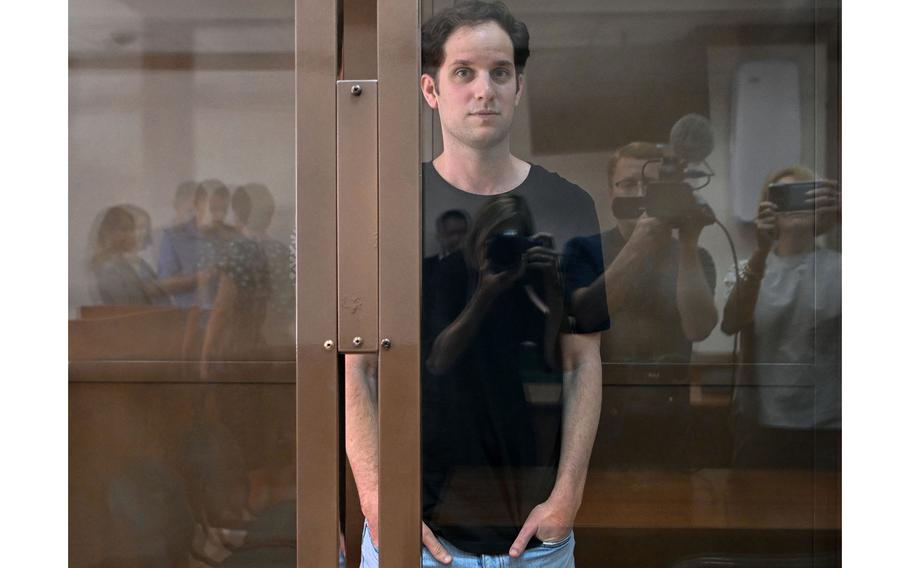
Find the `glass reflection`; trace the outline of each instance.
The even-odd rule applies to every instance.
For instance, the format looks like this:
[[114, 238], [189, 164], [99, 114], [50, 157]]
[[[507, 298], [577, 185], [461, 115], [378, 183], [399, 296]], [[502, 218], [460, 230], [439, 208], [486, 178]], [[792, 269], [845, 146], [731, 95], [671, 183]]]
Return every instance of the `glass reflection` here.
[[92, 0], [71, 5], [69, 69], [70, 180], [69, 297], [70, 564], [75, 567], [295, 566], [296, 560], [296, 509], [294, 328], [295, 288], [291, 242], [294, 219], [294, 132], [293, 1], [273, 2], [266, 8], [230, 1], [214, 6], [140, 5], [122, 1]]
[[[487, 555], [487, 562], [564, 566], [572, 561], [574, 517], [580, 505], [601, 403], [600, 331], [609, 325], [602, 284], [568, 273], [579, 264], [564, 247], [573, 238], [601, 233], [594, 202], [586, 191], [549, 170], [515, 156], [510, 149], [513, 120], [524, 94], [524, 66], [529, 54], [527, 28], [500, 3], [460, 2], [436, 14], [423, 27], [423, 71], [421, 89], [426, 103], [438, 113], [443, 141], [442, 153], [423, 165], [423, 219], [436, 230], [425, 231], [423, 245], [425, 264], [422, 310], [422, 444], [423, 565], [476, 565]], [[381, 518], [376, 514], [375, 409], [375, 357], [352, 357], [348, 369], [348, 452], [366, 515], [361, 566], [377, 566]], [[581, 317], [567, 284], [570, 279], [600, 292], [602, 308], [598, 317]]]
[[[520, 533], [551, 485], [547, 472], [559, 472], [564, 462], [533, 461], [565, 432], [554, 425], [571, 421], [564, 362], [552, 364], [564, 340], [609, 318], [611, 327], [601, 333], [602, 403], [586, 476], [571, 485], [585, 493], [578, 510], [561, 521], [574, 528], [571, 550], [552, 565], [610, 566], [838, 566], [840, 545], [840, 255], [839, 187], [840, 141], [838, 136], [839, 2], [797, 3], [790, 12], [748, 13], [730, 4], [708, 15], [690, 1], [630, 14], [617, 7], [569, 1], [556, 8], [515, 0], [507, 6], [534, 39], [534, 57], [526, 61], [512, 24], [489, 25], [497, 8], [473, 2], [455, 3], [474, 17], [447, 36], [440, 6], [426, 11], [422, 89], [432, 116], [426, 115], [424, 165], [423, 416], [424, 566], [448, 554], [509, 554], [511, 542], [489, 547], [490, 536]], [[541, 204], [523, 193], [537, 166], [579, 183], [591, 198], [600, 223], [592, 226], [583, 214], [561, 218], [562, 204]], [[546, 277], [514, 261], [516, 252], [558, 258], [562, 305], [548, 301]], [[446, 247], [441, 220], [455, 210], [464, 212], [453, 225], [467, 234], [456, 252]], [[484, 32], [488, 47], [509, 65], [485, 67], [469, 45]], [[767, 185], [817, 182], [801, 189], [780, 189], [773, 199]], [[564, 321], [554, 343], [547, 330], [562, 309]], [[803, 211], [769, 214], [776, 199]], [[512, 255], [512, 263], [489, 260], [502, 250]], [[539, 466], [531, 480], [519, 463]], [[694, 129], [690, 112], [709, 118]], [[509, 437], [513, 427], [527, 434], [521, 441]], [[500, 411], [512, 419], [507, 426], [498, 425]], [[530, 550], [546, 547], [529, 535]], [[512, 44], [496, 44], [499, 30]], [[515, 163], [534, 164], [516, 174]]]
[[146, 211], [134, 205], [112, 206], [101, 213], [94, 245], [91, 267], [95, 277], [99, 297], [102, 303], [113, 305], [171, 305], [172, 300], [168, 292], [167, 283], [160, 281], [155, 271], [140, 254], [149, 244], [150, 217]]
[[839, 469], [841, 413], [841, 296], [840, 292], [841, 266], [840, 252], [816, 246], [816, 240], [834, 227], [840, 214], [840, 195], [835, 182], [822, 180], [806, 166], [792, 166], [772, 173], [763, 187], [756, 222], [757, 247], [748, 260], [731, 269], [725, 280], [729, 292], [721, 328], [728, 334], [742, 332], [743, 360], [734, 402], [734, 466], [741, 467], [820, 469]]

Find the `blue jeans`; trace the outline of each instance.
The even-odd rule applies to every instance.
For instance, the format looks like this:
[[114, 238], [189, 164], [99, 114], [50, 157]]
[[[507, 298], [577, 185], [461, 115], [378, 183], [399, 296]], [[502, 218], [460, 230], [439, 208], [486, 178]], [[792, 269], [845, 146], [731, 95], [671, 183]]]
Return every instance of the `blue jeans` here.
[[[513, 559], [508, 554], [500, 555], [477, 555], [459, 550], [451, 543], [441, 538], [437, 537], [452, 557], [452, 562], [447, 565], [438, 562], [424, 546], [421, 564], [423, 568], [575, 568], [573, 551], [575, 544], [574, 533], [570, 532], [569, 536], [562, 540], [554, 543], [545, 543], [535, 548], [526, 550], [519, 558]], [[379, 552], [373, 545], [369, 534], [369, 530], [365, 522], [362, 538], [361, 555], [361, 568], [379, 568]]]

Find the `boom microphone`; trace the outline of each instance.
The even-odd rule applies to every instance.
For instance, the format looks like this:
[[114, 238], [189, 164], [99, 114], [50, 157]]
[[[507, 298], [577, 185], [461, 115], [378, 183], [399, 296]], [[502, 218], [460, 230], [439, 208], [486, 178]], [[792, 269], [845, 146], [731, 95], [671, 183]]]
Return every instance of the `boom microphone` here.
[[713, 132], [709, 121], [704, 117], [693, 112], [680, 118], [673, 126], [670, 133], [670, 145], [675, 156], [690, 163], [699, 163], [705, 160], [712, 151], [714, 146]]

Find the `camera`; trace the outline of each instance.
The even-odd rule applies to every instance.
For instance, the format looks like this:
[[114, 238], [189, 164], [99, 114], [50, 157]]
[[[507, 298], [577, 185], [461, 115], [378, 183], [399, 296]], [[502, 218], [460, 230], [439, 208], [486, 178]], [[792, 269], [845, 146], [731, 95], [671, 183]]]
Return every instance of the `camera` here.
[[508, 230], [493, 235], [486, 240], [486, 257], [490, 264], [491, 271], [500, 272], [515, 268], [520, 264], [522, 255], [529, 249], [536, 246], [540, 246], [548, 248], [554, 248], [553, 239], [543, 235], [532, 238], [523, 236], [514, 230]]
[[776, 183], [769, 185], [768, 199], [777, 206], [778, 212], [801, 211], [810, 211], [814, 209], [813, 205], [808, 202], [807, 193], [812, 190], [827, 187], [836, 188], [836, 182], [825, 180], [816, 181], [783, 183]]
[[[679, 119], [671, 129], [669, 146], [662, 146], [662, 158], [646, 161], [642, 167], [642, 180], [646, 165], [659, 162], [658, 180], [645, 180], [643, 197], [614, 197], [612, 207], [616, 219], [634, 219], [644, 213], [668, 222], [676, 228], [687, 218], [698, 217], [705, 225], [715, 222], [713, 213], [702, 197], [694, 192], [707, 186], [714, 174], [705, 161], [713, 149], [713, 134], [709, 120], [697, 114], [688, 114]], [[691, 168], [689, 164], [703, 164], [707, 171]], [[702, 180], [701, 185], [693, 186], [689, 180]]]
[[658, 180], [645, 180], [644, 187], [644, 195], [640, 197], [617, 197], [613, 199], [612, 210], [616, 219], [634, 219], [645, 213], [668, 222], [677, 228], [685, 218], [694, 216], [702, 218], [705, 223], [713, 222], [714, 218], [710, 209], [702, 197], [694, 193], [708, 183], [695, 187], [685, 180], [699, 178], [707, 180], [714, 174], [697, 170], [687, 169], [688, 162], [667, 153], [662, 159], [647, 161], [643, 167], [655, 162], [660, 163]]

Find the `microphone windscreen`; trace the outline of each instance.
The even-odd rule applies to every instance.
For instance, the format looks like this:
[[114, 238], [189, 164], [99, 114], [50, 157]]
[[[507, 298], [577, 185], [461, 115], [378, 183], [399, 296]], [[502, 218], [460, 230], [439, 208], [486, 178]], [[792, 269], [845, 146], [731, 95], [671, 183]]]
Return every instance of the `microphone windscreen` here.
[[706, 117], [692, 113], [684, 116], [675, 123], [670, 132], [670, 144], [674, 155], [688, 162], [703, 162], [712, 151], [714, 146], [713, 132], [710, 123]]

